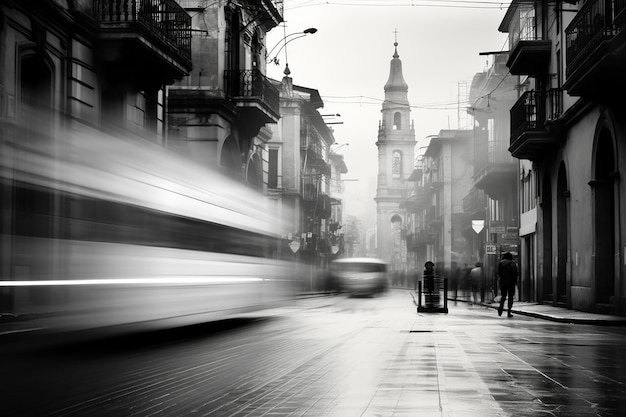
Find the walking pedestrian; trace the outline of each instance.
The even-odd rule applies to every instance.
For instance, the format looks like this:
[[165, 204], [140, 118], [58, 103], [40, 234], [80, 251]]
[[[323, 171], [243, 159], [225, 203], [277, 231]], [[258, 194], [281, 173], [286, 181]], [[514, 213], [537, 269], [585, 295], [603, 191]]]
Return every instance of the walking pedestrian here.
[[[470, 303], [473, 304], [477, 302], [477, 292], [482, 286], [482, 262], [476, 262], [474, 267], [470, 270], [468, 278], [470, 290]], [[483, 300], [481, 296], [481, 303]]]
[[508, 298], [508, 317], [512, 317], [511, 310], [514, 302], [513, 298], [518, 277], [519, 274], [517, 265], [513, 259], [511, 252], [507, 252], [502, 255], [502, 259], [497, 266], [497, 273], [501, 290], [501, 298], [498, 310], [498, 315], [501, 316], [503, 312], [505, 300]]

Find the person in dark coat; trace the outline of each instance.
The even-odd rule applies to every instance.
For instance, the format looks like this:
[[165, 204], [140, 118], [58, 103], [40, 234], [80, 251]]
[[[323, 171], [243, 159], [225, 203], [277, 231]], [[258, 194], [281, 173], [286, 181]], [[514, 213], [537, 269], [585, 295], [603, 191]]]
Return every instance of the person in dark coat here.
[[498, 310], [498, 315], [501, 316], [503, 312], [505, 300], [508, 298], [508, 317], [512, 317], [511, 310], [514, 302], [513, 298], [519, 274], [517, 265], [513, 259], [511, 252], [507, 252], [502, 255], [502, 259], [497, 266], [497, 273], [499, 280], [501, 291], [501, 298]]

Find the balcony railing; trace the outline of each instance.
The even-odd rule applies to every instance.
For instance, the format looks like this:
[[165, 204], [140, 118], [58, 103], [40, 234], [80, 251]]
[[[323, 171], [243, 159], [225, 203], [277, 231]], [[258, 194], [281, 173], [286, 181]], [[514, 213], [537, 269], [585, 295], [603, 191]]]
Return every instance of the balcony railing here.
[[510, 110], [511, 130], [511, 144], [525, 132], [532, 131], [544, 131], [545, 116], [543, 95], [537, 91], [526, 91]]
[[479, 212], [485, 211], [487, 204], [487, 199], [485, 194], [483, 190], [478, 189], [474, 188], [469, 194], [464, 197], [462, 202], [463, 208], [463, 212], [467, 214], [473, 214]]
[[578, 68], [581, 64], [602, 42], [611, 38], [615, 35], [617, 31], [614, 22], [614, 17], [625, 9], [624, 0], [619, 1], [609, 0], [588, 0], [578, 12], [566, 30], [566, 58], [567, 70], [566, 72], [568, 76]]
[[279, 114], [279, 90], [258, 70], [225, 70], [225, 88], [227, 96], [234, 98], [255, 99], [263, 103], [272, 111], [276, 114]]
[[484, 174], [485, 170], [494, 165], [509, 164], [516, 162], [508, 150], [509, 146], [509, 136], [502, 137], [497, 133], [502, 129], [494, 129], [494, 140], [489, 140], [488, 135], [486, 131], [478, 131], [475, 137], [474, 154], [474, 175]]
[[548, 97], [548, 107], [547, 120], [554, 120], [558, 119], [561, 115], [563, 111], [563, 102], [562, 104], [563, 90], [560, 88], [552, 88], [547, 91]]
[[278, 22], [281, 22], [284, 14], [284, 0], [251, 0], [250, 3], [256, 8], [260, 7], [262, 9], [270, 16]]
[[560, 111], [560, 95], [556, 90], [547, 94], [537, 91], [529, 91], [524, 93], [511, 109], [511, 133], [509, 150], [514, 157], [519, 159], [540, 160], [546, 157], [557, 141], [559, 129], [546, 122], [546, 100], [551, 109], [547, 117], [557, 117]]
[[525, 75], [536, 76], [547, 72], [549, 64], [551, 51], [551, 41], [543, 39], [537, 29], [535, 13], [533, 6], [525, 6], [523, 12], [523, 16], [520, 17], [519, 27], [512, 27], [512, 32], [510, 32], [510, 53], [506, 64], [512, 74], [517, 75]]
[[148, 36], [156, 37], [173, 51], [174, 51], [187, 60], [191, 60], [191, 16], [174, 0], [94, 0], [94, 14], [100, 24], [118, 28], [119, 25], [132, 25]]

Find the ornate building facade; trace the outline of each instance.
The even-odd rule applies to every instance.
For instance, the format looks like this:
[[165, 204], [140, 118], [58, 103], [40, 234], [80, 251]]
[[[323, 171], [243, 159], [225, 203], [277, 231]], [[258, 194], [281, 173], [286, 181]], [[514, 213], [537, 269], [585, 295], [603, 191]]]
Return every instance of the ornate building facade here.
[[219, 167], [235, 178], [242, 180], [260, 190], [265, 189], [267, 173], [267, 143], [271, 136], [271, 130], [265, 125], [276, 123], [279, 117], [279, 91], [266, 76], [266, 34], [281, 22], [283, 17], [283, 1], [268, 0], [232, 2], [203, 0], [199, 1], [180, 1], [192, 15], [192, 29], [193, 69], [187, 77], [168, 88], [168, 102], [169, 146], [178, 148], [200, 164]]

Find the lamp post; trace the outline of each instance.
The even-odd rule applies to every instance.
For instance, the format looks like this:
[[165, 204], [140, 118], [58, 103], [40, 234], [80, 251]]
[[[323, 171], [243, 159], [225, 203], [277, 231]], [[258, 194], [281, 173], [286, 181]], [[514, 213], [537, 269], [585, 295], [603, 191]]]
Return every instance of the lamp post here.
[[306, 36], [310, 34], [315, 34], [317, 31], [317, 29], [312, 27], [313, 28], [308, 28], [301, 32], [297, 32], [289, 34], [283, 37], [267, 54], [268, 57], [270, 57], [275, 49], [280, 45], [282, 46], [276, 52], [273, 58], [268, 59], [267, 63], [273, 62], [277, 65], [279, 64], [278, 55], [285, 48], [285, 59], [286, 65], [288, 65], [286, 45], [291, 42], [295, 40]]

